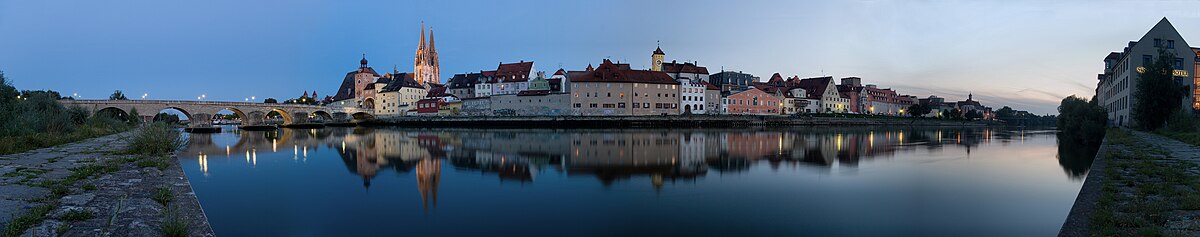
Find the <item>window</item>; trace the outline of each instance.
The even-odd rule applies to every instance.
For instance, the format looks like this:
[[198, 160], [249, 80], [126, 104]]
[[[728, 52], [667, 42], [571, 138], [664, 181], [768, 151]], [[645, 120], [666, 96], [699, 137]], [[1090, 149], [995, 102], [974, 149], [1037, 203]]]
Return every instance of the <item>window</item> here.
[[626, 103], [618, 103], [618, 108], [626, 108]]
[[1154, 47], [1162, 47], [1162, 40], [1157, 38], [1156, 38], [1152, 40], [1154, 41]]
[[633, 104], [633, 108], [640, 108], [641, 103], [633, 103], [632, 106]]
[[1150, 55], [1143, 55], [1143, 64], [1144, 66], [1148, 66], [1148, 65], [1152, 64], [1152, 56]]
[[643, 103], [643, 108], [650, 108], [649, 105], [649, 103]]
[[1175, 41], [1173, 40], [1168, 40], [1167, 43], [1167, 48], [1170, 49], [1174, 49], [1174, 45]]
[[596, 108], [599, 106], [595, 103], [592, 103], [588, 106], [591, 108]]

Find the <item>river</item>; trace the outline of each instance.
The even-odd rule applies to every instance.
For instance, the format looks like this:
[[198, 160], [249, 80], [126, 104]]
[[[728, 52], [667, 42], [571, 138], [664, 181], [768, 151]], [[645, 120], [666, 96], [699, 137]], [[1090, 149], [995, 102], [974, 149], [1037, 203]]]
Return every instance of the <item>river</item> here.
[[1097, 148], [1059, 143], [1054, 131], [983, 128], [903, 128], [881, 127], [704, 129], [473, 129], [363, 128], [283, 129], [269, 132], [240, 131], [227, 126], [226, 132], [214, 134], [187, 134], [188, 146], [178, 157], [216, 233], [225, 236], [659, 236], [788, 236], [807, 235], [870, 236], [1048, 236], [1057, 234], [1081, 186]]

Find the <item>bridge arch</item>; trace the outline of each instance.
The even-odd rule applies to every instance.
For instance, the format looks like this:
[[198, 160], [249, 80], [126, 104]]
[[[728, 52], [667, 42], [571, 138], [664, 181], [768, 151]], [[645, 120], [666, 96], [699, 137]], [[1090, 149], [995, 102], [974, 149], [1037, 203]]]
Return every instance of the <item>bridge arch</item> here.
[[150, 116], [152, 117], [151, 121], [158, 121], [164, 118], [158, 117], [165, 112], [162, 111], [174, 110], [184, 115], [184, 117], [188, 122], [192, 124], [196, 124], [195, 118], [192, 113], [182, 108], [173, 106], [167, 106], [159, 109], [153, 112], [154, 114]]
[[118, 119], [125, 121], [129, 121], [129, 114], [123, 108], [113, 107], [109, 106], [111, 107], [106, 107], [95, 111], [95, 112], [92, 116], [96, 117], [101, 116], [109, 116], [113, 118]]
[[278, 108], [274, 108], [265, 114], [269, 115], [271, 113], [269, 112], [274, 112], [278, 114], [282, 117], [283, 121], [283, 124], [290, 124], [294, 122], [294, 120], [293, 115], [282, 109]]
[[374, 118], [374, 115], [371, 114], [366, 112], [358, 112], [351, 114], [351, 115], [354, 120], [362, 120]]
[[333, 115], [325, 111], [319, 110], [318, 110], [311, 113], [314, 118], [318, 118], [320, 122], [327, 123], [335, 121]]

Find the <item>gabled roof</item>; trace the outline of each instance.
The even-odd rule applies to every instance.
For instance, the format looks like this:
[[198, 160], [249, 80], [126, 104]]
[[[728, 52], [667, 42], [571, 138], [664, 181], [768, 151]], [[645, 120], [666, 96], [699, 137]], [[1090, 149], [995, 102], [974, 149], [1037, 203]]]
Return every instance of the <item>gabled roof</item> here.
[[686, 62], [682, 63], [676, 63], [673, 61], [670, 63], [662, 63], [662, 71], [669, 73], [688, 73], [703, 74], [707, 75], [708, 71], [706, 67], [700, 67], [693, 63]]
[[633, 70], [628, 68], [628, 63], [623, 66], [614, 63], [609, 60], [605, 59], [603, 63], [593, 71], [589, 71], [569, 79], [573, 82], [626, 82], [639, 83], [662, 84], [679, 84], [679, 82], [673, 79], [665, 72], [644, 70]]
[[447, 93], [447, 87], [441, 86], [439, 87], [431, 87], [429, 91], [427, 93], [425, 97], [429, 98], [436, 97], [441, 97], [452, 96]]
[[701, 84], [705, 85], [706, 90], [720, 90], [720, 88], [706, 81], [701, 81]]
[[799, 80], [799, 84], [798, 87], [804, 88], [807, 93], [806, 98], [812, 98], [816, 99], [821, 97], [825, 93], [827, 89], [829, 84], [832, 83], [832, 76], [827, 76], [823, 77], [809, 78]]
[[666, 55], [665, 54], [661, 49], [661, 47], [656, 47], [656, 50], [652, 53], [655, 54], [662, 54]]
[[767, 84], [776, 85], [782, 85], [786, 83], [783, 78], [779, 73], [774, 73], [770, 79], [768, 80]]
[[481, 75], [480, 73], [467, 73], [465, 74], [456, 74], [448, 81], [447, 85], [452, 89], [470, 88], [474, 88], [475, 84], [478, 82]]
[[359, 71], [351, 71], [346, 74], [342, 83], [338, 90], [332, 98], [333, 101], [338, 101], [342, 100], [351, 99], [355, 97], [354, 93], [355, 91], [355, 74]]
[[516, 63], [500, 64], [497, 69], [495, 77], [504, 82], [520, 82], [528, 80], [533, 68], [533, 62], [523, 62]]
[[410, 73], [399, 73], [393, 75], [392, 79], [383, 87], [382, 92], [391, 92], [400, 90], [402, 88], [414, 88], [425, 89], [421, 84], [414, 79], [414, 74]]
[[566, 71], [565, 70], [560, 68], [561, 69], [559, 69], [552, 75], [558, 76], [556, 75], [560, 75], [565, 76], [566, 75]]

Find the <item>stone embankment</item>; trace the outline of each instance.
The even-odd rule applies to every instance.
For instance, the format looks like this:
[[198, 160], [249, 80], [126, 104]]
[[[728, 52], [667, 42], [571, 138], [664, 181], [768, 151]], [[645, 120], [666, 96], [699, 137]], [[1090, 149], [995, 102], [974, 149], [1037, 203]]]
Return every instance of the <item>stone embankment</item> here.
[[639, 127], [735, 127], [758, 126], [987, 126], [987, 123], [979, 122], [953, 121], [918, 118], [887, 117], [867, 118], [817, 117], [763, 116], [725, 116], [695, 115], [692, 116], [525, 116], [461, 117], [409, 116], [380, 118], [361, 123], [368, 126], [373, 125], [419, 127], [531, 127], [590, 128], [618, 127], [622, 128]]
[[39, 236], [163, 236], [182, 231], [189, 236], [214, 236], [188, 181], [174, 156], [156, 158], [122, 154], [131, 133], [127, 132], [59, 146], [0, 156], [0, 214], [0, 235]]
[[1200, 236], [1200, 147], [1150, 133], [1112, 129], [1107, 134], [1074, 205], [1058, 236]]

